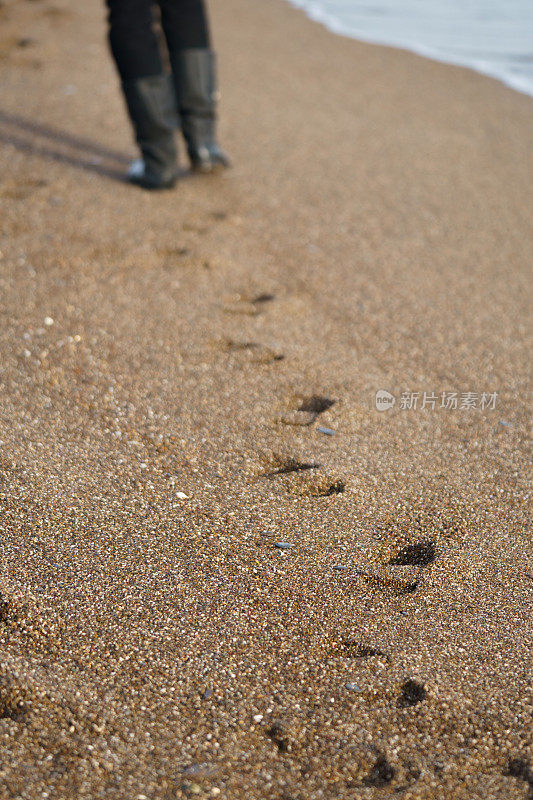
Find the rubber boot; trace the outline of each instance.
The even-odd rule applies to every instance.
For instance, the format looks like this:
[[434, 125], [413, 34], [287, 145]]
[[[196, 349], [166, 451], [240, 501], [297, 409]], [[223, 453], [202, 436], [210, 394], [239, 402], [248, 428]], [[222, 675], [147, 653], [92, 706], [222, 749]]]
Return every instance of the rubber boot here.
[[128, 173], [128, 179], [133, 183], [147, 189], [162, 189], [171, 188], [175, 183], [178, 175], [177, 160], [177, 150], [174, 135], [176, 123], [176, 103], [173, 82], [170, 75], [161, 74], [124, 82], [122, 84], [128, 110], [136, 135], [136, 140], [141, 150], [142, 158], [133, 162]]
[[193, 169], [206, 173], [230, 165], [229, 157], [221, 150], [216, 140], [216, 105], [217, 95], [215, 53], [208, 49], [189, 49], [169, 53], [174, 80], [182, 133], [185, 139], [189, 156]]

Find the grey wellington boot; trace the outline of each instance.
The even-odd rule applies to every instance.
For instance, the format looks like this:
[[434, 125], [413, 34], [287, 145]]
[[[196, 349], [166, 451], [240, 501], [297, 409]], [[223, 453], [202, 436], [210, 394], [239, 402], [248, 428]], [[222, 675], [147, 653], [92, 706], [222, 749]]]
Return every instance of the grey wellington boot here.
[[162, 189], [171, 188], [175, 183], [178, 174], [177, 163], [177, 150], [174, 136], [176, 123], [176, 102], [173, 82], [170, 75], [161, 74], [123, 82], [123, 90], [129, 114], [135, 130], [136, 140], [141, 150], [142, 158], [133, 162], [128, 173], [128, 179], [133, 183], [147, 189]]
[[182, 132], [186, 142], [189, 157], [193, 168], [201, 172], [211, 172], [222, 167], [228, 167], [230, 163], [228, 156], [222, 151], [216, 140], [216, 106], [217, 94], [215, 53], [208, 49], [189, 49], [169, 53], [174, 79]]

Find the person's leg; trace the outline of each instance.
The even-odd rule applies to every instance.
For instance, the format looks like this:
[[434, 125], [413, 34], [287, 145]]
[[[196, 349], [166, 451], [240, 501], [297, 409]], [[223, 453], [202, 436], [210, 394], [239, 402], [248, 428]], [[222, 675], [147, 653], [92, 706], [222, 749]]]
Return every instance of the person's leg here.
[[204, 0], [159, 0], [161, 11], [161, 22], [167, 43], [174, 80], [182, 131], [193, 167], [204, 172], [210, 172], [219, 167], [229, 165], [229, 160], [216, 141], [216, 105], [217, 93], [215, 55], [211, 48], [210, 34]]
[[106, 0], [109, 11], [109, 43], [122, 83], [122, 87], [128, 110], [143, 158], [133, 164], [129, 174], [130, 180], [146, 188], [168, 188], [175, 183], [177, 172], [177, 153], [174, 137], [176, 102], [172, 78], [164, 73], [157, 40], [153, 27], [152, 2], [148, 0]]
[[123, 81], [128, 81], [155, 75], [162, 74], [162, 64], [157, 40], [153, 27], [152, 1], [148, 0], [106, 0], [108, 9], [109, 37], [110, 48], [120, 76]]
[[211, 45], [208, 21], [206, 10], [203, 0], [159, 0], [161, 11], [161, 20], [169, 51], [181, 51], [189, 49], [209, 49]]

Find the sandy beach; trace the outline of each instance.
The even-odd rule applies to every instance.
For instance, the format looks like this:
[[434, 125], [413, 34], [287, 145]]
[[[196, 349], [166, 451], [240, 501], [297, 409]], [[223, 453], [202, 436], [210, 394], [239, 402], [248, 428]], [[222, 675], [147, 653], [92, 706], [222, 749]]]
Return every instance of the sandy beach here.
[[[215, 177], [192, 177], [182, 154], [183, 178], [175, 190], [154, 195], [129, 186], [120, 177], [136, 152], [107, 45], [103, 4], [94, 0], [3, 0], [0, 14], [0, 798], [171, 800], [193, 797], [227, 800], [520, 800], [533, 796], [530, 469], [528, 445], [528, 357], [533, 239], [533, 100], [485, 77], [410, 54], [336, 37], [281, 0], [213, 0], [210, 6], [221, 78], [220, 138], [234, 160], [234, 169]], [[376, 410], [376, 392], [384, 390], [396, 399], [388, 410]]]

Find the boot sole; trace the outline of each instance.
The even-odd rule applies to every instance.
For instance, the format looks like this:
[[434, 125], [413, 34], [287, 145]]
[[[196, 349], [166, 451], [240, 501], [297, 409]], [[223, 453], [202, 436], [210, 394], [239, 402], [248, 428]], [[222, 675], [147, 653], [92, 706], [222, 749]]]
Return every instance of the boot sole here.
[[143, 179], [127, 178], [128, 182], [133, 185], [148, 191], [163, 191], [173, 189], [177, 183], [177, 179], [175, 178], [169, 181], [164, 182], [155, 184], [151, 182], [142, 180]]

